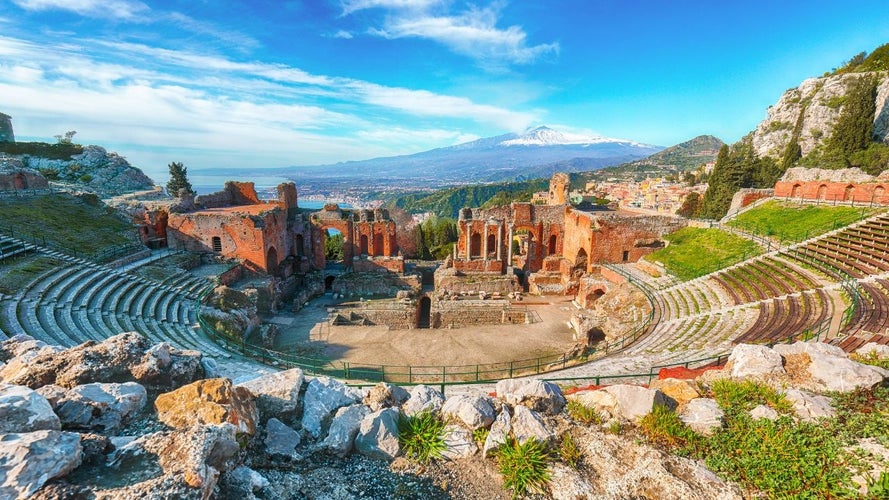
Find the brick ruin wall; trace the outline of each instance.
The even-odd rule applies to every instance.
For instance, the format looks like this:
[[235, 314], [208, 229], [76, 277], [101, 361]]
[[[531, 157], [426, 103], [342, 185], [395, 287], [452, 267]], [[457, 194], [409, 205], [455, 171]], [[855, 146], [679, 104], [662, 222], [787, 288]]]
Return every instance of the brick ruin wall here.
[[882, 183], [878, 182], [870, 183], [830, 182], [821, 180], [814, 180], [810, 181], [777, 181], [774, 190], [774, 196], [778, 197], [809, 200], [816, 200], [830, 202], [853, 202], [857, 204], [864, 204], [889, 205], [889, 183]]
[[263, 202], [259, 200], [253, 182], [247, 182], [227, 181], [224, 186], [223, 190], [208, 194], [197, 196], [194, 201], [195, 205], [205, 209], [249, 205], [263, 204]]
[[35, 171], [24, 170], [16, 172], [0, 174], [0, 190], [6, 191], [36, 189], [43, 189], [49, 187], [47, 179]]
[[662, 237], [687, 225], [684, 219], [665, 216], [628, 216], [616, 214], [603, 214], [593, 215], [589, 213], [571, 210], [565, 217], [565, 240], [562, 252], [566, 258], [576, 263], [579, 255], [585, 254], [587, 259], [586, 270], [590, 272], [594, 264], [605, 263], [636, 262], [642, 257], [663, 246]]
[[[457, 328], [482, 325], [505, 324], [526, 324], [532, 320], [526, 308], [510, 308], [508, 302], [504, 301], [491, 302], [483, 305], [481, 301], [452, 301], [432, 302], [430, 310], [430, 329]], [[338, 309], [334, 318], [334, 324], [340, 326], [356, 326], [379, 325], [395, 330], [416, 329], [419, 314], [417, 304], [413, 302], [406, 304], [396, 304], [392, 303], [382, 306], [370, 304], [360, 305], [352, 305], [347, 308]]]
[[773, 197], [775, 189], [761, 189], [745, 188], [739, 190], [734, 194], [729, 208], [727, 213], [731, 214], [761, 199]]

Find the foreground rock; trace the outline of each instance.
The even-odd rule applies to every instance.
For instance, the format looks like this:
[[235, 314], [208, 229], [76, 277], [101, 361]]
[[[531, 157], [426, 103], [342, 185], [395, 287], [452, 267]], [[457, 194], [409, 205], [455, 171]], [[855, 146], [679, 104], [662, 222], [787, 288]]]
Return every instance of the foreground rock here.
[[495, 416], [494, 409], [486, 397], [479, 395], [459, 395], [447, 399], [443, 405], [441, 410], [442, 414], [445, 418], [450, 418], [457, 419], [471, 429], [478, 429], [484, 427], [489, 427], [494, 420]]
[[398, 438], [398, 409], [388, 408], [367, 415], [362, 421], [355, 442], [356, 449], [361, 453], [369, 457], [387, 460], [391, 460], [400, 455], [401, 450]]
[[28, 498], [49, 480], [64, 476], [76, 468], [81, 463], [81, 449], [79, 434], [52, 430], [43, 430], [27, 433], [0, 434], [0, 498]]
[[508, 379], [497, 382], [496, 387], [496, 394], [511, 405], [524, 405], [538, 412], [542, 412], [551, 415], [561, 412], [566, 404], [566, 400], [560, 388], [554, 383], [540, 380], [524, 380]]
[[355, 390], [336, 380], [326, 377], [318, 377], [308, 382], [304, 402], [304, 408], [302, 420], [302, 426], [313, 438], [318, 439], [322, 434], [322, 423], [336, 410], [344, 406], [348, 406], [357, 402], [361, 399], [360, 394]]
[[273, 417], [289, 422], [295, 419], [298, 407], [300, 391], [304, 382], [303, 370], [297, 368], [269, 374], [238, 385], [247, 389], [256, 397], [256, 404], [263, 421]]
[[64, 396], [57, 402], [56, 411], [66, 428], [86, 430], [100, 430], [104, 432], [115, 432], [125, 421], [144, 407], [147, 399], [146, 389], [135, 381], [122, 384], [108, 383], [110, 384], [96, 383], [78, 386], [66, 392]]
[[27, 387], [7, 384], [0, 384], [0, 434], [29, 432], [41, 430], [61, 430], [60, 420], [45, 397]]
[[803, 387], [817, 391], [833, 391], [846, 392], [861, 388], [869, 388], [880, 384], [889, 374], [886, 370], [880, 368], [859, 363], [852, 360], [838, 347], [822, 343], [808, 343], [798, 342], [790, 345], [780, 344], [775, 346], [774, 351], [787, 359], [795, 358], [800, 362], [787, 365], [796, 367], [800, 373], [788, 373], [791, 377], [805, 381]]
[[234, 425], [237, 431], [251, 435], [255, 434], [258, 416], [251, 392], [243, 387], [234, 387], [230, 379], [217, 378], [197, 381], [171, 392], [159, 395], [155, 402], [159, 420], [177, 429], [183, 429], [199, 424], [221, 424], [228, 423]]

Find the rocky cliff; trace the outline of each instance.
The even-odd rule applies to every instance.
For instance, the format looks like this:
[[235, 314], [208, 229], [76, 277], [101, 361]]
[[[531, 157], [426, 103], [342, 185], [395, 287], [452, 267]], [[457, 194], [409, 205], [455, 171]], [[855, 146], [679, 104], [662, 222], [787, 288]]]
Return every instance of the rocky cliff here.
[[[37, 170], [50, 180], [57, 180], [83, 186], [104, 195], [114, 195], [153, 188], [154, 182], [139, 169], [133, 166], [123, 157], [113, 152], [108, 152], [101, 146], [90, 145], [83, 147], [81, 153], [72, 155], [69, 159], [55, 159], [30, 154], [8, 153], [10, 157], [19, 159], [25, 168]], [[24, 143], [19, 143], [15, 146], [20, 146]]]
[[876, 112], [874, 118], [874, 138], [884, 142], [889, 142], [889, 80], [889, 72], [870, 72], [868, 73], [849, 73], [806, 79], [800, 86], [787, 90], [774, 106], [770, 107], [766, 118], [757, 126], [752, 135], [752, 142], [755, 153], [761, 157], [765, 156], [780, 159], [793, 135], [795, 127], [799, 124], [799, 144], [804, 156], [829, 137], [840, 114], [846, 97], [850, 82], [863, 76], [872, 75], [879, 79], [876, 100]]
[[15, 142], [14, 134], [10, 116], [0, 113], [0, 142]]

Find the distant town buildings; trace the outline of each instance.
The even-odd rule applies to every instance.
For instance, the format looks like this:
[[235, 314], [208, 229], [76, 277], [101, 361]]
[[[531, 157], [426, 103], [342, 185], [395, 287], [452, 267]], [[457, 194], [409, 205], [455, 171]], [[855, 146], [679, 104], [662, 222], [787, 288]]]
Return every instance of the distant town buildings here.
[[703, 194], [708, 186], [704, 184], [689, 186], [685, 183], [669, 182], [662, 178], [648, 178], [641, 181], [616, 181], [594, 182], [587, 183], [583, 192], [575, 191], [570, 194], [571, 202], [593, 200], [597, 198], [606, 198], [617, 204], [619, 209], [660, 214], [675, 214], [679, 209], [687, 196], [692, 192]]

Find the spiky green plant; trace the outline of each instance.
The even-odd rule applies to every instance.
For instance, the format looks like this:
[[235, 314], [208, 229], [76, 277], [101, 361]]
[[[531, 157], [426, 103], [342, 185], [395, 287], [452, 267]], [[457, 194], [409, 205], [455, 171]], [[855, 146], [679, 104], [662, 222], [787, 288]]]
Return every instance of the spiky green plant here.
[[499, 448], [497, 458], [499, 471], [504, 479], [504, 486], [512, 491], [514, 498], [527, 493], [544, 493], [546, 487], [550, 480], [550, 474], [548, 468], [549, 454], [544, 443], [532, 438], [520, 444], [515, 438], [509, 438], [505, 444]]
[[431, 412], [422, 412], [412, 416], [400, 416], [398, 422], [399, 442], [405, 456], [423, 463], [441, 457], [441, 453], [445, 450], [444, 435], [445, 423], [435, 414]]
[[559, 455], [562, 461], [574, 469], [577, 469], [581, 459], [582, 459], [583, 453], [572, 436], [568, 433], [564, 433], [562, 437], [559, 449]]
[[596, 409], [588, 407], [574, 400], [567, 402], [567, 412], [570, 417], [579, 423], [587, 425], [598, 425], [602, 423], [602, 417]]

